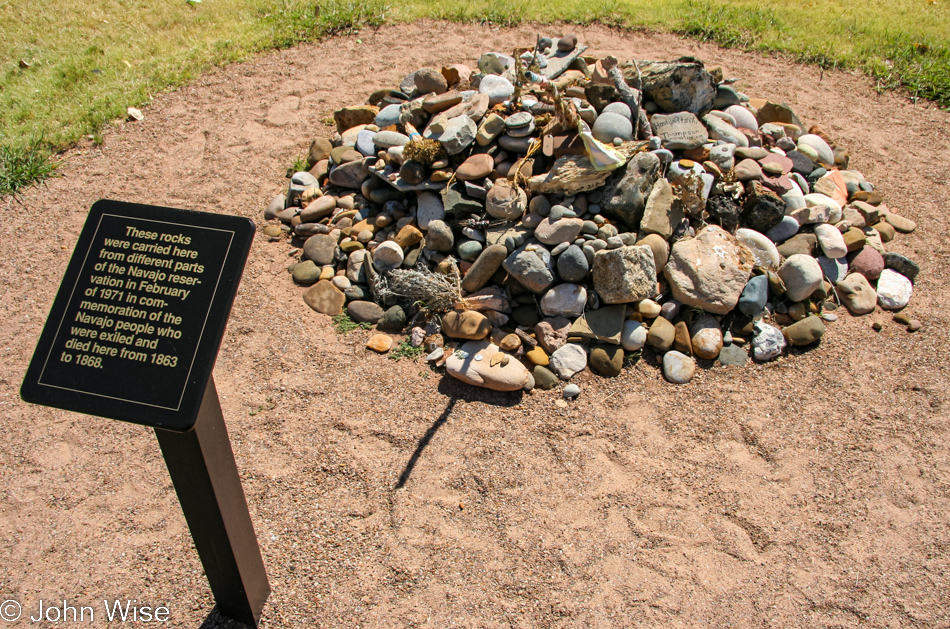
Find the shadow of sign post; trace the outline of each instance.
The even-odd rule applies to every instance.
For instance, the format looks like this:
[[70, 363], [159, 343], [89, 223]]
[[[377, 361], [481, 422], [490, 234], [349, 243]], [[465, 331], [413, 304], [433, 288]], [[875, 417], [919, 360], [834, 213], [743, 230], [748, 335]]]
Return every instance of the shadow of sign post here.
[[248, 218], [102, 200], [92, 206], [21, 387], [21, 397], [28, 402], [153, 427], [220, 613], [255, 628], [270, 590], [211, 372], [256, 228]]

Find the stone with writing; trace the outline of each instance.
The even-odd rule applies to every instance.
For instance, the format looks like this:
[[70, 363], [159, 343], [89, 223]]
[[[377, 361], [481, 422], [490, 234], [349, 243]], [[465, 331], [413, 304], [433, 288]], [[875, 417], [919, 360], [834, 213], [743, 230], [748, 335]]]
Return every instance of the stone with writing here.
[[663, 114], [652, 115], [651, 122], [654, 133], [661, 138], [663, 147], [672, 150], [679, 150], [699, 148], [705, 144], [709, 138], [708, 130], [694, 114], [687, 112], [682, 112], [667, 115]]

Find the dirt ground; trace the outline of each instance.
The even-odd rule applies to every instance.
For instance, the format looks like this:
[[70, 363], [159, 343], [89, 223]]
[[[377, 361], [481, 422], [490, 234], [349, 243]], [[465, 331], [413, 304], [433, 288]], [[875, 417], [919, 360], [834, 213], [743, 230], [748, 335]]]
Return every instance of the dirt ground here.
[[[818, 347], [766, 364], [740, 368], [706, 365], [688, 386], [666, 384], [650, 355], [613, 380], [582, 373], [580, 398], [559, 409], [557, 392], [499, 394], [464, 386], [419, 362], [389, 360], [364, 350], [365, 330], [337, 336], [326, 317], [310, 311], [286, 272], [291, 246], [257, 236], [214, 373], [273, 592], [264, 611], [262, 627], [950, 627], [950, 434], [947, 427], [950, 233], [950, 115], [929, 105], [874, 91], [869, 79], [667, 37], [596, 28], [542, 28], [546, 35], [574, 30], [595, 55], [664, 59], [691, 54], [737, 78], [746, 94], [787, 102], [807, 124], [818, 123], [852, 153], [852, 164], [876, 184], [890, 206], [918, 222], [918, 231], [891, 244], [922, 267], [909, 310], [925, 327], [911, 335], [883, 312], [834, 322]], [[325, 117], [420, 67], [475, 61], [481, 52], [531, 45], [539, 29], [530, 25], [510, 30], [420, 21], [271, 54], [219, 71], [154, 101], [141, 120], [105, 132], [105, 145], [74, 150], [65, 157], [62, 176], [3, 209], [0, 354], [0, 600], [16, 599], [32, 614], [39, 600], [101, 606], [102, 599], [130, 599], [171, 608], [170, 627], [200, 627], [214, 603], [151, 429], [25, 404], [18, 389], [87, 211], [97, 199], [106, 198], [241, 215], [262, 223], [263, 206], [286, 185], [285, 171], [317, 135], [331, 135]]]

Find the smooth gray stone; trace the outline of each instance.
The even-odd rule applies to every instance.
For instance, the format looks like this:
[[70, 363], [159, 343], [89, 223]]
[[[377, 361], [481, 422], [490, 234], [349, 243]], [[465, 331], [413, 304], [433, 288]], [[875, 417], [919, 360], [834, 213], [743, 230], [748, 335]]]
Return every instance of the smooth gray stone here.
[[767, 275], [759, 275], [750, 279], [740, 295], [737, 306], [740, 312], [750, 317], [754, 317], [761, 313], [765, 306], [768, 298], [768, 279]]

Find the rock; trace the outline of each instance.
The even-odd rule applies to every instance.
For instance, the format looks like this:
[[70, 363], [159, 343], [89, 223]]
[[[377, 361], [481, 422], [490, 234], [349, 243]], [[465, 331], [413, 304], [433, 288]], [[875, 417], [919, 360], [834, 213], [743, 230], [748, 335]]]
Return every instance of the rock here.
[[628, 118], [616, 113], [604, 112], [598, 116], [591, 130], [592, 135], [598, 140], [606, 144], [612, 144], [615, 138], [620, 138], [621, 141], [630, 141], [633, 137], [633, 127], [631, 122]]
[[872, 247], [868, 246], [864, 246], [856, 253], [849, 255], [850, 265], [851, 271], [863, 275], [871, 282], [877, 281], [885, 267], [885, 257]]
[[913, 283], [920, 270], [919, 265], [908, 258], [896, 252], [887, 252], [883, 254], [883, 258], [886, 268], [894, 270], [908, 278]]
[[620, 346], [604, 344], [596, 344], [592, 347], [589, 359], [589, 363], [592, 368], [601, 374], [608, 377], [614, 377], [619, 376], [622, 370], [624, 355], [623, 350]]
[[812, 344], [820, 340], [825, 332], [825, 325], [821, 318], [815, 315], [811, 315], [785, 328], [783, 333], [788, 343], [793, 346], [804, 346]]
[[308, 286], [313, 284], [319, 280], [321, 275], [322, 269], [315, 264], [310, 260], [306, 260], [293, 266], [292, 277], [294, 282]]
[[658, 303], [651, 299], [646, 299], [637, 303], [637, 311], [645, 318], [651, 319], [661, 315], [662, 311], [662, 307]]
[[682, 204], [677, 203], [674, 209], [672, 187], [666, 179], [660, 178], [655, 182], [646, 202], [640, 225], [640, 231], [661, 236], [664, 240], [670, 238], [675, 228], [684, 219]]
[[798, 231], [800, 226], [798, 221], [792, 216], [786, 215], [773, 227], [765, 235], [774, 243], [782, 243], [795, 235]]
[[313, 261], [317, 266], [324, 266], [333, 263], [335, 259], [335, 254], [339, 233], [317, 234], [308, 238], [304, 243], [303, 252], [306, 258]]
[[673, 349], [687, 355], [692, 355], [692, 349], [689, 331], [685, 321], [679, 321], [674, 326], [674, 334]]
[[818, 240], [818, 244], [822, 249], [826, 257], [835, 259], [847, 256], [847, 247], [839, 230], [832, 225], [826, 224], [819, 224], [814, 227], [814, 232]]
[[480, 242], [474, 240], [462, 241], [457, 246], [457, 252], [460, 259], [467, 262], [474, 262], [482, 252], [483, 248]]
[[402, 248], [396, 243], [392, 241], [386, 241], [379, 244], [372, 253], [373, 267], [378, 271], [383, 272], [392, 270], [398, 268], [402, 265], [404, 258], [404, 253]]
[[624, 78], [632, 85], [636, 85], [639, 72], [644, 95], [658, 106], [660, 110], [667, 113], [688, 112], [699, 115], [711, 110], [717, 91], [717, 83], [699, 60], [683, 58], [677, 61], [668, 62], [656, 61], [638, 61], [639, 70], [630, 63], [623, 68]]
[[569, 343], [556, 350], [550, 357], [550, 365], [552, 370], [563, 380], [568, 380], [587, 366], [587, 353], [581, 345]]
[[448, 87], [447, 81], [440, 71], [433, 68], [426, 67], [420, 69], [413, 73], [415, 85], [421, 94], [426, 94], [430, 93], [441, 94], [447, 91]]
[[[856, 252], [863, 248], [867, 243], [867, 238], [864, 233], [863, 230], [857, 227], [852, 227], [842, 234], [842, 236], [849, 254]], [[846, 218], [844, 222], [849, 222]], [[863, 219], [860, 220], [863, 224]]]
[[601, 341], [615, 345], [619, 345], [626, 309], [623, 304], [590, 309], [577, 318], [568, 333], [570, 337], [576, 337]]
[[901, 233], [912, 233], [916, 228], [916, 223], [912, 220], [894, 213], [895, 212], [889, 212], [885, 217], [885, 221], [889, 224], [897, 231]]
[[511, 98], [514, 93], [514, 85], [506, 78], [496, 75], [488, 75], [483, 77], [479, 85], [479, 92], [488, 96], [490, 106], [498, 105]]
[[409, 249], [420, 243], [423, 239], [423, 235], [421, 231], [411, 224], [407, 224], [402, 227], [394, 237], [394, 242], [401, 247], [404, 251]]
[[529, 350], [525, 354], [525, 356], [533, 365], [546, 366], [550, 364], [550, 358], [540, 345]]
[[877, 302], [883, 308], [889, 310], [897, 310], [903, 308], [909, 303], [913, 290], [913, 285], [909, 279], [903, 275], [891, 269], [884, 269], [881, 273], [877, 283]]
[[485, 315], [473, 310], [453, 310], [445, 314], [442, 321], [443, 333], [452, 338], [475, 340], [483, 339], [491, 332], [492, 326]]
[[772, 270], [777, 270], [781, 260], [779, 252], [772, 241], [764, 235], [751, 229], [741, 228], [735, 231], [736, 238], [749, 249], [755, 259], [755, 265], [764, 268]]
[[736, 345], [727, 345], [722, 348], [718, 357], [718, 361], [724, 365], [743, 366], [748, 362], [748, 354], [746, 350]]
[[864, 315], [874, 311], [877, 301], [877, 294], [865, 277], [858, 273], [852, 273], [835, 286], [840, 300], [853, 315]]
[[786, 342], [781, 330], [773, 326], [757, 320], [754, 324], [755, 335], [752, 340], [753, 356], [757, 361], [764, 362], [771, 360], [779, 356], [786, 346]]
[[342, 314], [345, 301], [344, 293], [339, 290], [329, 281], [325, 280], [321, 280], [312, 286], [303, 293], [303, 298], [306, 304], [312, 309], [323, 314], [330, 316], [334, 316]]
[[571, 242], [575, 240], [581, 232], [583, 225], [583, 220], [579, 218], [561, 218], [555, 221], [549, 216], [540, 223], [536, 229], [534, 236], [542, 243], [548, 245], [554, 245]]
[[778, 251], [783, 257], [787, 258], [798, 254], [811, 256], [817, 245], [817, 239], [815, 235], [811, 233], [803, 233], [796, 235], [777, 247]]
[[527, 368], [518, 360], [498, 361], [492, 364], [492, 356], [501, 351], [498, 347], [485, 340], [472, 340], [461, 345], [456, 351], [451, 353], [445, 363], [447, 373], [455, 378], [472, 385], [498, 391], [517, 391], [523, 389], [528, 382], [531, 375]]
[[608, 178], [603, 190], [603, 198], [600, 209], [605, 215], [613, 217], [626, 224], [630, 229], [635, 230], [639, 227], [647, 199], [659, 175], [660, 160], [652, 153], [642, 153], [637, 155], [623, 168]]
[[455, 155], [460, 153], [473, 143], [477, 129], [475, 122], [469, 117], [465, 115], [461, 115], [450, 119], [438, 130], [430, 134], [430, 138], [439, 141], [443, 146], [449, 155]]
[[717, 224], [730, 233], [734, 232], [739, 226], [740, 207], [733, 199], [725, 195], [716, 195], [707, 200], [706, 209], [709, 215], [710, 222]]
[[579, 395], [580, 389], [579, 385], [571, 383], [565, 386], [562, 391], [562, 394], [565, 399], [571, 399]]
[[757, 130], [759, 125], [754, 115], [747, 108], [740, 105], [731, 105], [722, 111], [734, 118], [737, 128], [741, 128]]
[[361, 125], [374, 124], [379, 111], [378, 107], [367, 105], [360, 105], [352, 107], [345, 107], [334, 112], [333, 116], [337, 127], [337, 132], [342, 134], [348, 130]]
[[681, 112], [668, 115], [660, 114], [653, 115], [650, 121], [655, 135], [661, 138], [663, 147], [672, 150], [692, 149], [701, 147], [707, 142], [709, 137], [707, 129], [694, 114], [687, 112]]
[[543, 293], [554, 281], [554, 277], [544, 258], [538, 250], [529, 250], [525, 248], [519, 248], [506, 258], [503, 267], [509, 274], [523, 286], [534, 293]]
[[693, 378], [696, 368], [696, 364], [694, 359], [678, 351], [669, 351], [663, 356], [662, 369], [664, 377], [669, 381], [675, 384], [686, 384]]
[[834, 152], [824, 139], [817, 135], [811, 134], [805, 134], [798, 138], [798, 150], [806, 154], [802, 147], [809, 147], [817, 153], [818, 160], [825, 166], [830, 166], [834, 165]]
[[579, 282], [585, 279], [590, 269], [588, 261], [581, 248], [576, 245], [571, 245], [557, 257], [557, 271], [560, 278], [566, 282]]
[[744, 159], [736, 164], [733, 170], [736, 179], [743, 182], [763, 179], [763, 172], [758, 162], [752, 159]]
[[451, 252], [454, 248], [454, 235], [450, 226], [441, 220], [431, 220], [428, 225], [428, 232], [426, 242], [426, 247], [434, 251], [447, 252]]
[[790, 301], [797, 302], [806, 299], [822, 284], [823, 276], [822, 269], [816, 260], [811, 255], [797, 254], [787, 258], [778, 271], [778, 275], [784, 283], [787, 297]]
[[557, 50], [561, 52], [571, 52], [577, 45], [578, 39], [576, 35], [572, 34], [569, 34], [557, 40]]
[[846, 258], [832, 259], [825, 256], [818, 256], [816, 260], [821, 268], [824, 277], [830, 282], [834, 284], [843, 279], [848, 273], [848, 264]]
[[665, 351], [671, 348], [675, 339], [675, 326], [669, 321], [662, 317], [657, 317], [648, 330], [646, 342], [649, 345], [661, 351]]
[[621, 246], [620, 248], [598, 251], [594, 256], [593, 275], [594, 288], [605, 304], [628, 303], [653, 297], [656, 293], [656, 269], [651, 248], [649, 246]]
[[501, 267], [508, 254], [507, 250], [504, 245], [491, 245], [483, 250], [473, 264], [463, 279], [461, 285], [464, 290], [469, 293], [474, 292], [482, 288]]
[[386, 353], [392, 348], [393, 340], [389, 335], [383, 334], [375, 334], [367, 341], [366, 348], [382, 353]]
[[407, 316], [403, 308], [398, 305], [394, 305], [386, 310], [377, 322], [377, 329], [381, 331], [392, 332], [399, 332], [403, 330], [407, 323]]
[[760, 181], [752, 181], [747, 184], [747, 195], [744, 202], [741, 217], [744, 226], [764, 234], [781, 222], [785, 214], [786, 202], [773, 192], [764, 187]]
[[433, 192], [425, 191], [419, 194], [416, 201], [417, 205], [417, 223], [420, 230], [428, 230], [430, 222], [434, 220], [443, 221], [446, 215], [443, 203], [439, 195]]
[[496, 181], [486, 197], [485, 211], [495, 218], [508, 221], [520, 218], [527, 207], [527, 198], [524, 190], [505, 179], [501, 179]]
[[725, 314], [734, 308], [749, 278], [754, 262], [751, 252], [732, 235], [717, 226], [708, 226], [700, 231], [695, 238], [680, 240], [673, 247], [664, 274], [669, 283], [674, 298], [684, 305], [696, 307], [713, 314]]
[[384, 311], [379, 305], [374, 302], [368, 301], [352, 301], [347, 306], [347, 312], [352, 319], [357, 322], [375, 324], [383, 316]]
[[635, 246], [647, 246], [652, 250], [656, 270], [658, 275], [662, 272], [668, 262], [669, 254], [669, 245], [664, 238], [656, 234], [650, 234], [640, 240], [635, 242]]
[[311, 144], [308, 153], [308, 167], [311, 168], [322, 160], [328, 158], [333, 146], [330, 140], [326, 138], [315, 138]]
[[473, 155], [464, 161], [456, 170], [456, 178], [463, 181], [473, 181], [483, 179], [491, 173], [494, 167], [494, 163], [491, 155], [484, 153]]
[[624, 350], [629, 351], [640, 351], [646, 343], [647, 339], [647, 329], [641, 322], [633, 320], [624, 320], [621, 336], [621, 345]]
[[739, 130], [730, 124], [725, 120], [715, 115], [710, 114], [703, 117], [703, 121], [706, 125], [708, 129], [710, 139], [726, 142], [742, 147], [749, 147], [749, 142], [744, 133]]
[[543, 348], [547, 353], [551, 354], [561, 347], [566, 344], [571, 323], [569, 320], [561, 316], [553, 316], [545, 319], [537, 323], [534, 328], [536, 338], [539, 346]]
[[690, 341], [693, 354], [700, 359], [712, 360], [718, 356], [723, 346], [723, 334], [718, 321], [710, 315], [700, 315], [694, 319], [689, 329], [691, 336]]
[[557, 376], [544, 366], [538, 365], [533, 368], [533, 374], [537, 388], [543, 390], [551, 390], [559, 385], [559, 380]]
[[540, 302], [540, 307], [543, 313], [548, 316], [567, 316], [574, 317], [582, 315], [587, 302], [587, 290], [581, 285], [566, 283], [555, 286], [546, 292]]

